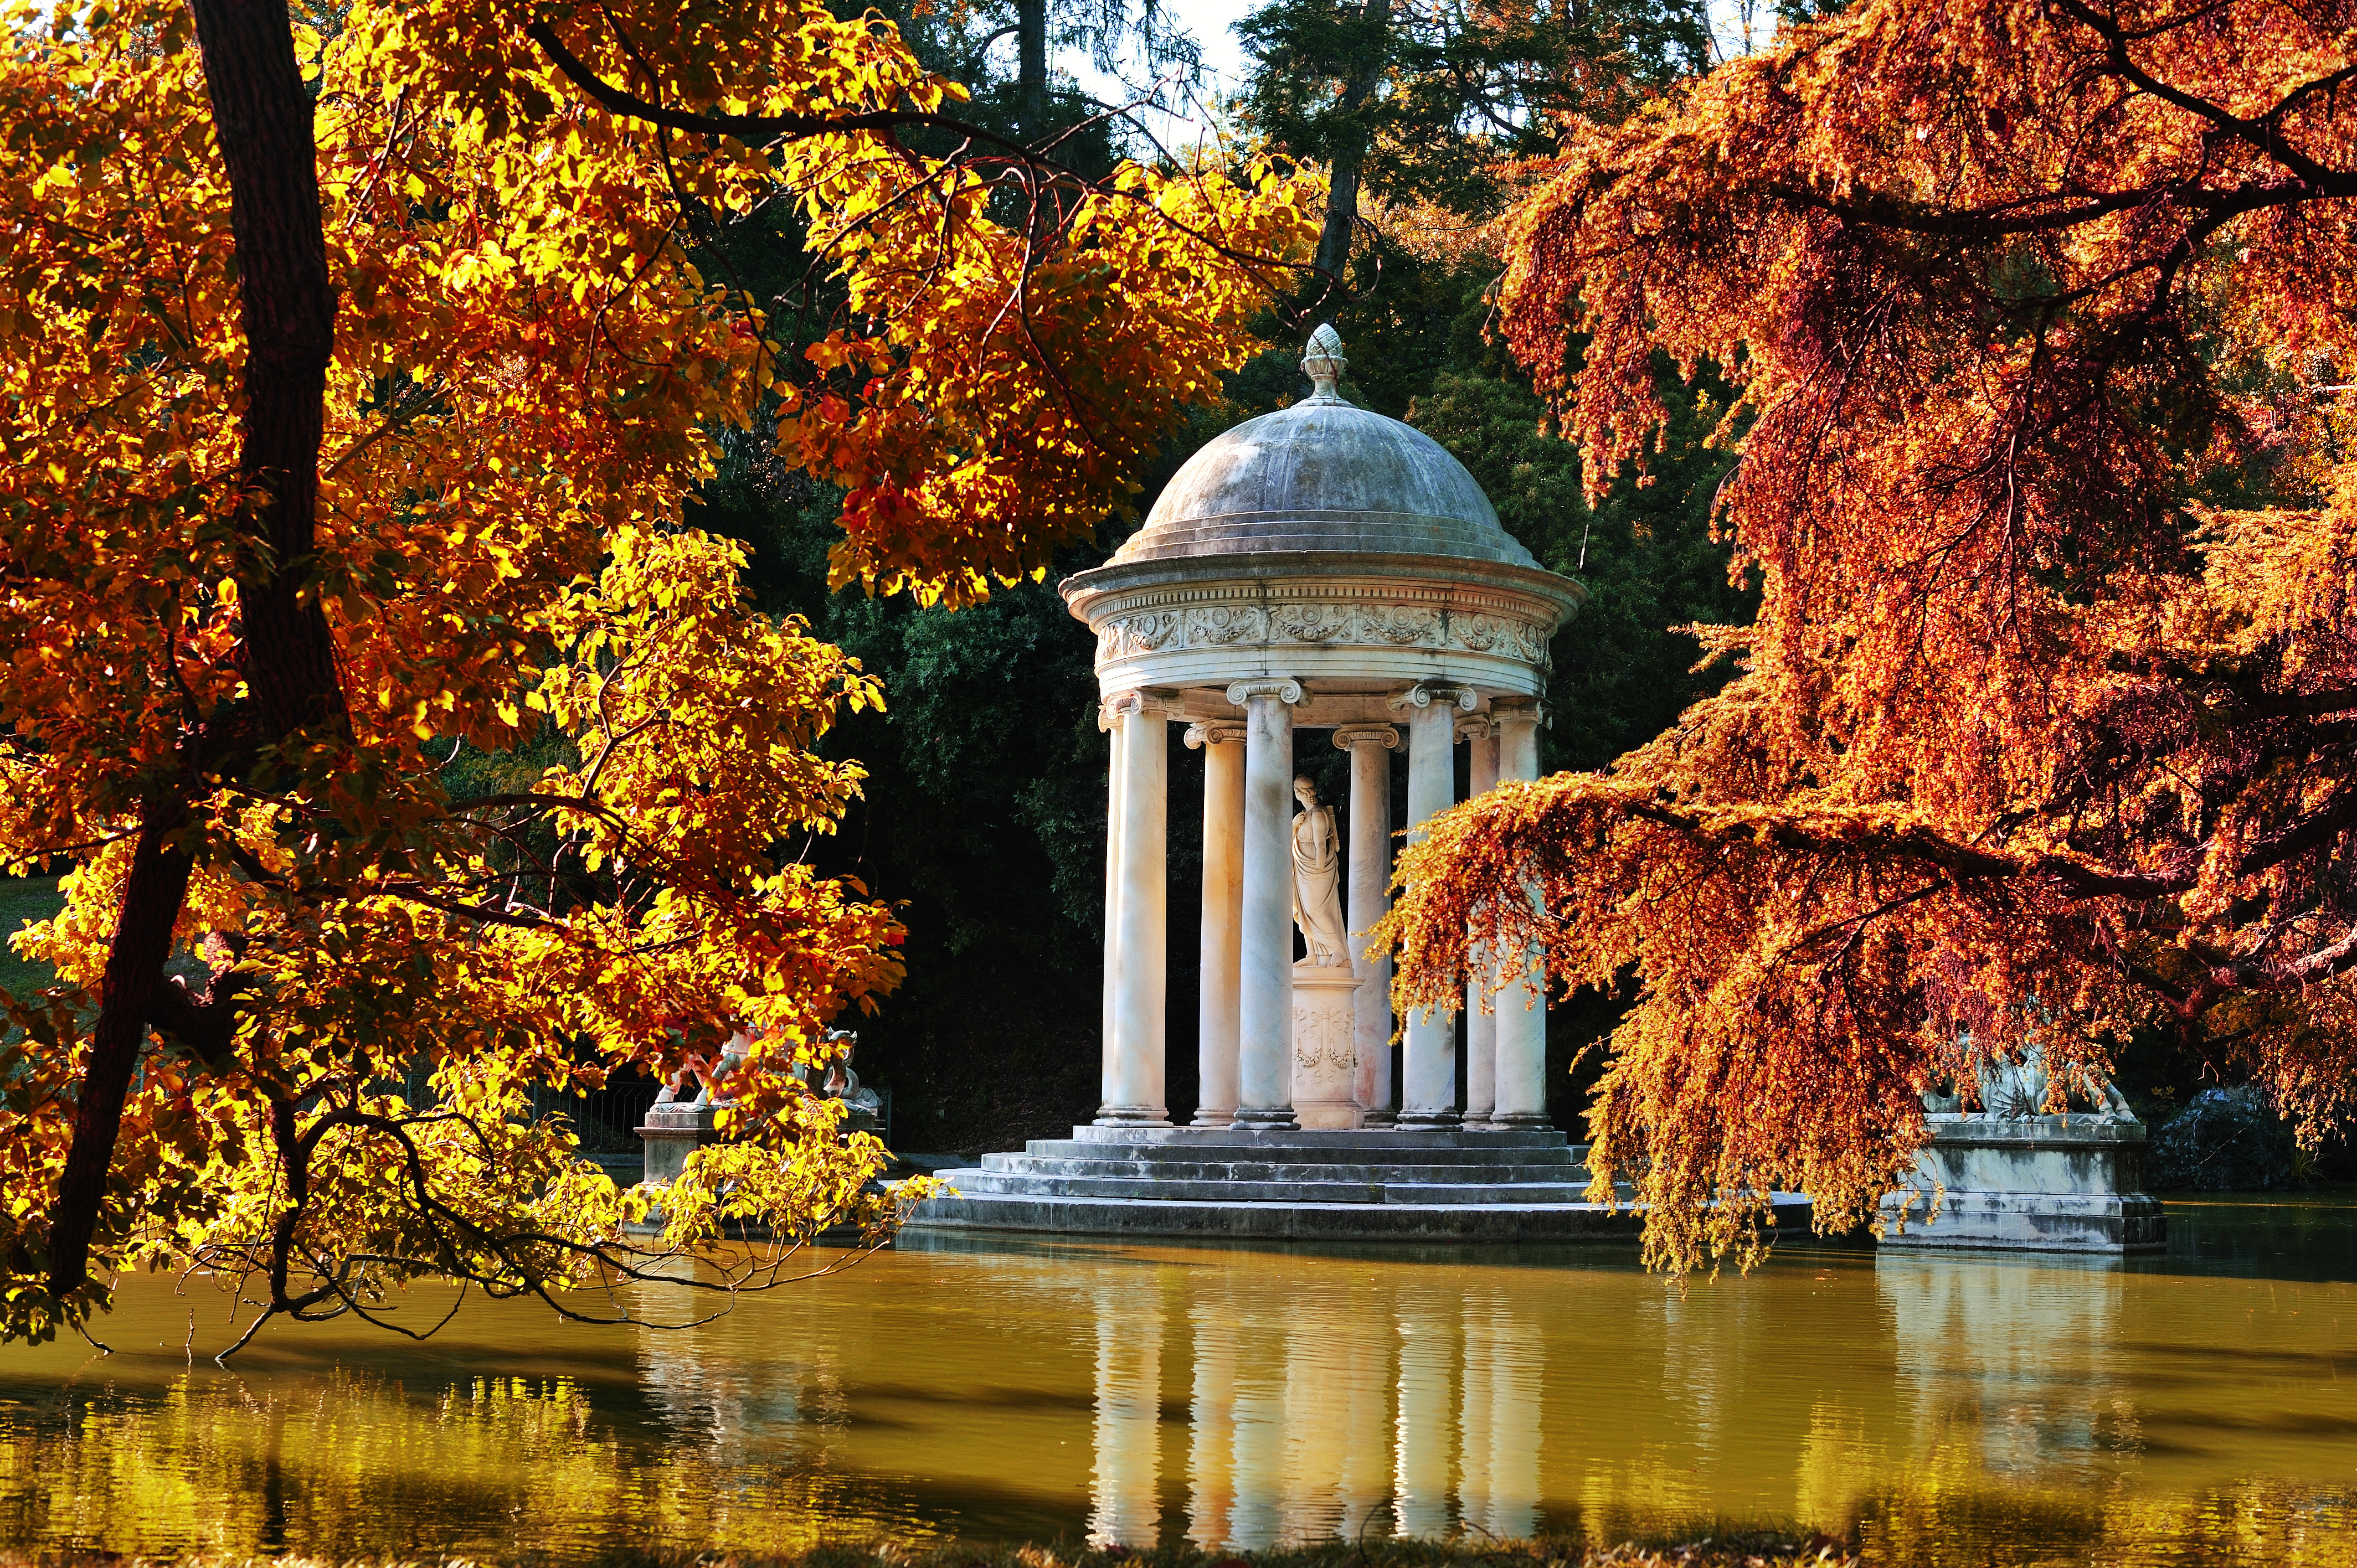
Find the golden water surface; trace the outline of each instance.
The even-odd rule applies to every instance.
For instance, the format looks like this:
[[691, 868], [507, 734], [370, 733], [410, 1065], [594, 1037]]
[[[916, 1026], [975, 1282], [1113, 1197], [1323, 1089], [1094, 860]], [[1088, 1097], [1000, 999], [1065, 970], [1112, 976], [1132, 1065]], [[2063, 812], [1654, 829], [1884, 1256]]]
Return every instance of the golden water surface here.
[[[224, 1370], [205, 1359], [231, 1338], [224, 1297], [165, 1277], [132, 1281], [102, 1329], [113, 1356], [73, 1343], [0, 1348], [0, 1541], [155, 1554], [203, 1548], [316, 1553], [530, 1552], [567, 1559], [639, 1545], [783, 1551], [822, 1541], [966, 1536], [1251, 1547], [1360, 1532], [1559, 1534], [1609, 1541], [1749, 1522], [1847, 1534], [1881, 1563], [2357, 1563], [2357, 1202], [2171, 1204], [2172, 1254], [2120, 1267], [1788, 1248], [1755, 1275], [1679, 1287], [1641, 1273], [1624, 1250], [1331, 1251], [916, 1240], [838, 1275], [743, 1301], [722, 1319], [691, 1330], [565, 1326], [543, 1307], [474, 1304], [425, 1346], [341, 1325], [276, 1328]], [[626, 1298], [647, 1316], [682, 1313], [673, 1286]], [[402, 1312], [429, 1321], [444, 1300], [418, 1295]]]

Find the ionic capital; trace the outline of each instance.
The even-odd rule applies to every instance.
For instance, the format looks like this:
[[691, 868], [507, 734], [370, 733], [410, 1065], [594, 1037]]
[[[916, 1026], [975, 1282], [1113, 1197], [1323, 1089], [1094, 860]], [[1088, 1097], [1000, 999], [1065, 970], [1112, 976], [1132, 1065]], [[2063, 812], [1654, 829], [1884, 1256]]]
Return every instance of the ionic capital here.
[[1378, 746], [1387, 749], [1395, 749], [1402, 744], [1396, 726], [1386, 725], [1340, 726], [1332, 733], [1333, 745], [1347, 752], [1361, 746]]
[[1478, 706], [1480, 698], [1472, 687], [1434, 682], [1419, 682], [1392, 695], [1387, 704], [1394, 712], [1426, 709], [1437, 703], [1470, 712]]
[[1298, 704], [1303, 699], [1303, 690], [1298, 681], [1287, 677], [1233, 682], [1227, 687], [1226, 699], [1231, 705], [1242, 707], [1253, 697], [1274, 697], [1286, 705]]
[[1184, 734], [1184, 741], [1187, 747], [1199, 749], [1205, 746], [1233, 743], [1242, 744], [1246, 738], [1248, 726], [1237, 721], [1200, 721], [1190, 725]]
[[1490, 704], [1491, 716], [1500, 725], [1527, 723], [1551, 728], [1552, 714], [1544, 703], [1538, 698], [1525, 697], [1500, 697], [1492, 699]]
[[1478, 741], [1491, 738], [1498, 733], [1497, 721], [1489, 714], [1476, 714], [1455, 720], [1454, 732], [1458, 741]]
[[1111, 730], [1125, 715], [1138, 714], [1169, 720], [1184, 718], [1183, 707], [1176, 699], [1163, 693], [1140, 689], [1117, 693], [1100, 702], [1098, 714], [1099, 731]]

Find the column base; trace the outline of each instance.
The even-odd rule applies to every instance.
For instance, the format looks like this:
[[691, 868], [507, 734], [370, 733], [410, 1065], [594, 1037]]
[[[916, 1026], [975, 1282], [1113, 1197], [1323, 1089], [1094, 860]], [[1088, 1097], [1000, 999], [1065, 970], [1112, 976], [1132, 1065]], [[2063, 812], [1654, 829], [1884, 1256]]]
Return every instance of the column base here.
[[1396, 1122], [1396, 1112], [1387, 1109], [1370, 1110], [1363, 1112], [1361, 1126], [1373, 1129], [1386, 1129], [1394, 1127]]
[[1477, 1115], [1469, 1112], [1460, 1119], [1459, 1125], [1464, 1130], [1483, 1130], [1494, 1125], [1491, 1118], [1486, 1114]]
[[1237, 1110], [1232, 1126], [1250, 1131], [1290, 1131], [1299, 1129], [1290, 1106], [1272, 1108], [1244, 1108]]
[[1462, 1120], [1459, 1113], [1453, 1110], [1405, 1110], [1398, 1113], [1396, 1124], [1403, 1127], [1456, 1127], [1461, 1125]]
[[1168, 1126], [1171, 1124], [1165, 1109], [1158, 1107], [1132, 1107], [1103, 1106], [1092, 1124], [1100, 1126]]
[[1555, 1125], [1551, 1116], [1544, 1113], [1494, 1113], [1487, 1120], [1487, 1125], [1496, 1130], [1553, 1130]]
[[1188, 1124], [1194, 1127], [1222, 1129], [1234, 1125], [1234, 1113], [1231, 1112], [1199, 1112]]

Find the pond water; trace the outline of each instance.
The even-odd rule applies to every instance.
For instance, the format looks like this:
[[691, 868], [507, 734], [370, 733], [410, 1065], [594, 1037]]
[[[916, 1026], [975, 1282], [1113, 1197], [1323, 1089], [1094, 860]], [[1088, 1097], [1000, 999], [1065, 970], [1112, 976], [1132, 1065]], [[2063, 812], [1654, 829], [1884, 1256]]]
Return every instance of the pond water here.
[[[471, 1305], [425, 1346], [336, 1325], [265, 1332], [230, 1371], [204, 1359], [228, 1339], [223, 1297], [161, 1277], [131, 1282], [101, 1359], [81, 1343], [0, 1348], [0, 1540], [46, 1549], [296, 1551], [318, 1556], [491, 1552], [577, 1559], [633, 1546], [775, 1551], [876, 1537], [1178, 1541], [1243, 1549], [1360, 1531], [1551, 1533], [1604, 1541], [1749, 1522], [1851, 1535], [1880, 1563], [2357, 1563], [2357, 1197], [2172, 1203], [2170, 1255], [2121, 1265], [1874, 1253], [1790, 1245], [1754, 1276], [1678, 1286], [1643, 1274], [1623, 1250], [1227, 1249], [920, 1239], [836, 1275], [743, 1301], [722, 1319], [691, 1330], [563, 1326], [543, 1307]], [[676, 1312], [675, 1287], [647, 1286], [637, 1309]], [[421, 1293], [404, 1314], [439, 1316]]]

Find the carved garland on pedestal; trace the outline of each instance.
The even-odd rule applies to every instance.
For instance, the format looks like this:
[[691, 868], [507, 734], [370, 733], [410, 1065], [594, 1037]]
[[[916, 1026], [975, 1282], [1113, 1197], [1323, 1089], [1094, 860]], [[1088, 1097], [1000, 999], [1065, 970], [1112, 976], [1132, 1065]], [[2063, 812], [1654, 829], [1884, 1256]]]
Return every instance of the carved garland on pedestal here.
[[1297, 1005], [1294, 1015], [1295, 1063], [1305, 1071], [1316, 1070], [1322, 1059], [1336, 1069], [1347, 1071], [1356, 1067], [1354, 1015], [1345, 1012]]

